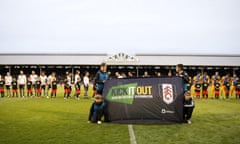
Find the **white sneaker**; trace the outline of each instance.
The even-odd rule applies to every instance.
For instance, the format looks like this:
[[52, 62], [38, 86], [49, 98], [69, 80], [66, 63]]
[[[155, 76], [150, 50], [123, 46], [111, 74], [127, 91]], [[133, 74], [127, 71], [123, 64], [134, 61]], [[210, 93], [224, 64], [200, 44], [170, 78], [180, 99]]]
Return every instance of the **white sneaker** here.
[[191, 121], [189, 120], [186, 121], [188, 122], [186, 123], [191, 124]]
[[99, 121], [98, 120], [97, 124], [101, 124], [103, 122]]

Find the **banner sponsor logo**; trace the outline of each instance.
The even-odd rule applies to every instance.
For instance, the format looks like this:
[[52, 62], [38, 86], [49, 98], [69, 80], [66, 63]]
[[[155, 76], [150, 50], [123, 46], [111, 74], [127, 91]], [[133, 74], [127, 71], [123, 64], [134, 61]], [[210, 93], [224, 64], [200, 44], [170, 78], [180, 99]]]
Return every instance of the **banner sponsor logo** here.
[[138, 86], [138, 83], [129, 83], [131, 84], [127, 84], [115, 86], [111, 87], [108, 92], [106, 98], [107, 100], [115, 102], [128, 104], [132, 104], [135, 98], [153, 98], [152, 93], [152, 86]]
[[163, 114], [169, 113], [172, 114], [176, 112], [174, 111], [164, 109], [162, 109], [161, 112]]

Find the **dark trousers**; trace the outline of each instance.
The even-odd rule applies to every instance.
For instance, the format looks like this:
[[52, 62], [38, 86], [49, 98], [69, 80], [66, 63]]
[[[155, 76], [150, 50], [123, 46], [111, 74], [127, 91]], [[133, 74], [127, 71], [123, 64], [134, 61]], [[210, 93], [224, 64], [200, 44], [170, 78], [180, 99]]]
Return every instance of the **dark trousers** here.
[[25, 85], [19, 85], [20, 91], [20, 97], [23, 97], [24, 95], [24, 89]]
[[91, 122], [94, 122], [101, 121], [102, 115], [103, 117], [104, 110], [102, 109], [98, 109], [96, 113], [96, 114], [91, 117]]
[[184, 120], [190, 120], [194, 109], [194, 107], [184, 107], [183, 115], [184, 113], [183, 117], [184, 115]]

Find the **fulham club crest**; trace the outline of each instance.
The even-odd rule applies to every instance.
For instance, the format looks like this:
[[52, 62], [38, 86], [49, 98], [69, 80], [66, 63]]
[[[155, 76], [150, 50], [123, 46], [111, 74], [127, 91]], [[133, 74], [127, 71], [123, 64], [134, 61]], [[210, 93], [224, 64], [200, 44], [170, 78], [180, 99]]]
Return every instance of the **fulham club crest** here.
[[173, 88], [172, 84], [162, 84], [162, 89], [163, 101], [167, 104], [171, 104], [174, 100]]

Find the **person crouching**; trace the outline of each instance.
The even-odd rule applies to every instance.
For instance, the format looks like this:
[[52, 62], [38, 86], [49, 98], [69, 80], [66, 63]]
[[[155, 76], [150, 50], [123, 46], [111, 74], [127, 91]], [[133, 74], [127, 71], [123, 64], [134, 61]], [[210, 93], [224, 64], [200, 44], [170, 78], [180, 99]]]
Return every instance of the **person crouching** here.
[[104, 102], [103, 97], [101, 95], [97, 95], [93, 98], [95, 99], [90, 109], [89, 117], [88, 119], [88, 123], [96, 123], [100, 124], [102, 123], [101, 119], [104, 115], [105, 122], [107, 119], [107, 115], [106, 102]]

